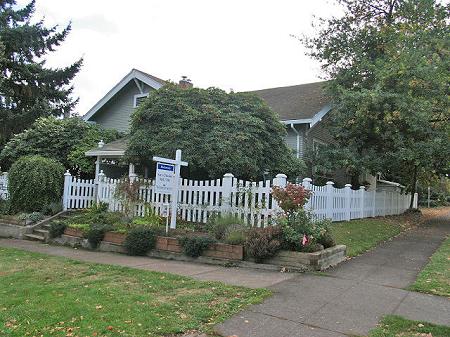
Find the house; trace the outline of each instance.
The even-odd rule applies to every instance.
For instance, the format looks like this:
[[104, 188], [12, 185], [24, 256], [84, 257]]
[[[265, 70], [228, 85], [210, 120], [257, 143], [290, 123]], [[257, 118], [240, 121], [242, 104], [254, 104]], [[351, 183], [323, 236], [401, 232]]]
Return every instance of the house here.
[[[286, 139], [287, 144], [291, 147], [298, 158], [304, 157], [308, 145], [318, 150], [332, 141], [331, 136], [321, 121], [331, 109], [330, 101], [324, 94], [323, 86], [324, 82], [306, 84], [253, 91], [257, 95], [263, 99], [280, 117], [281, 122], [286, 125], [287, 134]], [[96, 123], [104, 127], [118, 130], [122, 132], [129, 132], [130, 118], [134, 110], [139, 104], [152, 90], [157, 90], [167, 82], [159, 78], [139, 70], [133, 69], [121, 80], [84, 115], [83, 119], [90, 123]], [[96, 169], [98, 174], [101, 163], [102, 169], [115, 176], [123, 174], [123, 170], [117, 170], [117, 159], [124, 155], [126, 147], [126, 140], [122, 139], [106, 144], [100, 143], [98, 148], [86, 152], [86, 156], [94, 156], [100, 159]], [[192, 87], [192, 83], [184, 76], [179, 84], [185, 87]], [[134, 168], [130, 166], [128, 172], [134, 172]], [[341, 175], [340, 180], [347, 179]], [[331, 176], [326, 178], [331, 180]]]

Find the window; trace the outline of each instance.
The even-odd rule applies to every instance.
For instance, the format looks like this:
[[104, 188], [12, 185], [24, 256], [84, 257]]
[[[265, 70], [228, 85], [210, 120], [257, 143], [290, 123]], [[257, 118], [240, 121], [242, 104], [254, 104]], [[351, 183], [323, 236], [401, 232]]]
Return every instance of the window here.
[[144, 93], [146, 94], [140, 94], [134, 95], [134, 100], [133, 107], [136, 108], [141, 103], [142, 103], [143, 99], [144, 101], [147, 96], [148, 98], [148, 93]]

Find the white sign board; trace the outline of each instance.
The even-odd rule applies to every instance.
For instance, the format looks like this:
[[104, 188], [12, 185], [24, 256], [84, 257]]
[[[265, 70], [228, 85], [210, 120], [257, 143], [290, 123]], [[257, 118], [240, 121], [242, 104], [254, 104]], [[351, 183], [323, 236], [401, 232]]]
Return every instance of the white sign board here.
[[171, 164], [161, 163], [158, 162], [156, 172], [155, 189], [155, 193], [166, 194], [172, 194], [174, 189], [175, 181], [175, 165]]

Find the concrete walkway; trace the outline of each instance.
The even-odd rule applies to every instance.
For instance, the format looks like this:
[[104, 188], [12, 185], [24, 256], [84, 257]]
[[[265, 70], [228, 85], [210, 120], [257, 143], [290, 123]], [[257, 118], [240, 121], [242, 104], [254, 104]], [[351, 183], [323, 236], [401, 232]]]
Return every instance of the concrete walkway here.
[[426, 321], [450, 326], [450, 300], [446, 298], [410, 292], [403, 289], [414, 281], [419, 272], [450, 231], [450, 213], [449, 216], [435, 219], [386, 243], [382, 244], [372, 251], [344, 263], [322, 276], [311, 274], [293, 274], [237, 268], [230, 268], [141, 257], [135, 257], [111, 253], [103, 253], [42, 244], [36, 242], [11, 239], [0, 239], [0, 247], [8, 247], [70, 258], [82, 261], [117, 265], [189, 276], [201, 280], [211, 280], [248, 287], [266, 287], [273, 291], [274, 295], [261, 304], [253, 306], [216, 327], [217, 332], [223, 336], [256, 337], [321, 337], [355, 335], [366, 335], [368, 331], [376, 325], [381, 317], [387, 314], [396, 314], [412, 319]]
[[270, 271], [240, 268], [228, 268], [219, 266], [159, 259], [147, 257], [128, 256], [123, 254], [91, 251], [66, 247], [45, 244], [35, 241], [29, 241], [14, 239], [4, 239], [0, 238], [0, 247], [12, 248], [16, 248], [28, 251], [69, 258], [80, 261], [123, 266], [139, 269], [170, 273], [194, 278], [199, 280], [212, 281], [218, 281], [232, 285], [242, 286], [252, 288], [266, 288], [279, 283], [296, 277], [296, 274]]
[[224, 336], [236, 335], [240, 337], [297, 337], [365, 336], [385, 314], [394, 314], [415, 320], [422, 320], [438, 324], [450, 326], [450, 299], [442, 297], [410, 292], [403, 289], [414, 282], [419, 271], [424, 267], [435, 250], [440, 246], [446, 235], [450, 233], [450, 213], [449, 216], [434, 219], [417, 228], [379, 246], [375, 249], [361, 256], [346, 262], [322, 276], [303, 274], [269, 287], [275, 294], [262, 304], [253, 306], [230, 319], [216, 328], [217, 332]]

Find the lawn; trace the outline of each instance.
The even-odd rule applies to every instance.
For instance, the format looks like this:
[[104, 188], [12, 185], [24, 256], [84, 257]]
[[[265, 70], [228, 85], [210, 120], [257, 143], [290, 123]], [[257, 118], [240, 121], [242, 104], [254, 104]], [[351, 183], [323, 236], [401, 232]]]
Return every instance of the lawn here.
[[342, 244], [347, 246], [347, 255], [351, 257], [356, 256], [366, 251], [375, 246], [379, 243], [397, 235], [403, 230], [404, 230], [408, 223], [405, 218], [400, 216], [401, 217], [373, 218], [359, 219], [346, 222], [333, 223], [331, 227], [332, 234], [338, 244]]
[[398, 316], [390, 316], [385, 317], [380, 323], [380, 326], [370, 332], [368, 337], [446, 337], [450, 336], [450, 327], [439, 326], [428, 323], [408, 320]]
[[448, 237], [441, 246], [432, 256], [429, 263], [426, 266], [420, 273], [415, 283], [410, 286], [410, 290], [450, 297], [450, 237]]
[[209, 332], [213, 326], [250, 304], [261, 302], [270, 292], [263, 289], [254, 290], [240, 287], [227, 286], [216, 282], [203, 282], [180, 276], [106, 265], [84, 263], [64, 258], [54, 257], [12, 249], [0, 248], [0, 335], [16, 336], [168, 336], [189, 331]]

